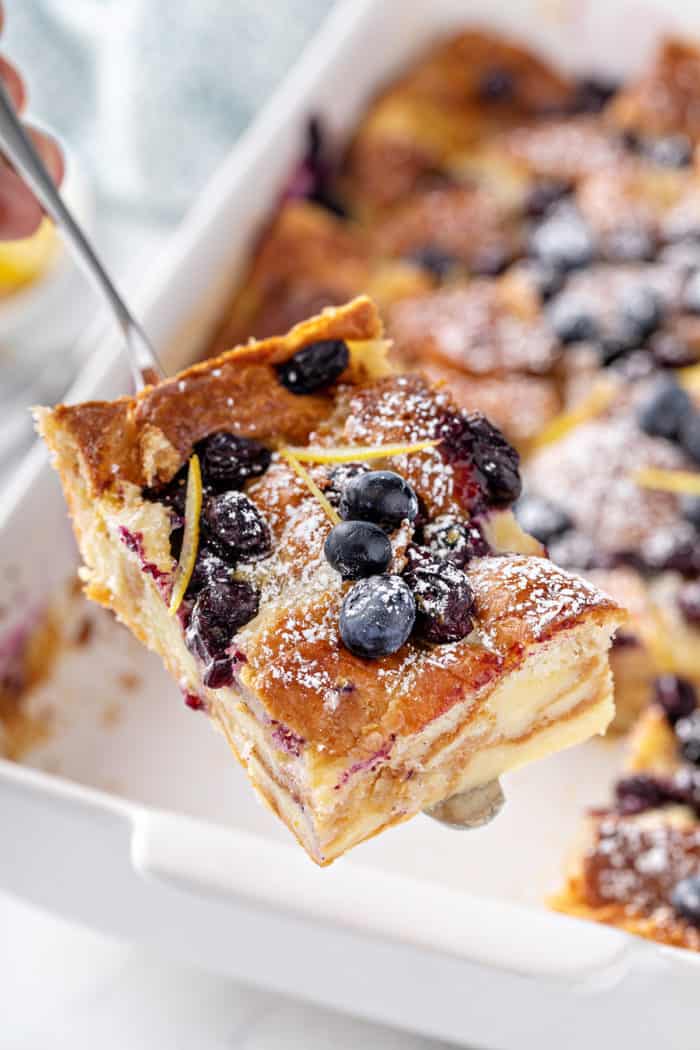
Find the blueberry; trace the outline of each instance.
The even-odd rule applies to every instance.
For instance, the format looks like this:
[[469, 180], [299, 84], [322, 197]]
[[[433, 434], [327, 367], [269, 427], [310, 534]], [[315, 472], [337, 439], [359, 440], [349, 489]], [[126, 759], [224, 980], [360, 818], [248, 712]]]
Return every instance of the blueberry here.
[[670, 440], [675, 440], [680, 436], [685, 421], [692, 411], [692, 404], [688, 393], [680, 387], [678, 383], [669, 378], [661, 378], [653, 388], [637, 409], [637, 420], [642, 430], [649, 435], [664, 437]]
[[416, 494], [411, 486], [404, 478], [392, 471], [370, 471], [353, 479], [346, 487], [341, 497], [339, 511], [341, 518], [348, 520], [356, 520], [373, 522], [390, 528], [399, 526], [403, 520], [413, 521], [417, 517], [419, 506]]
[[466, 522], [454, 519], [446, 515], [436, 519], [424, 528], [424, 535], [427, 545], [428, 556], [435, 560], [447, 560], [461, 569], [475, 557], [483, 557], [492, 552], [478, 524], [473, 521]]
[[695, 351], [671, 332], [662, 331], [654, 333], [649, 342], [649, 346], [656, 364], [659, 368], [677, 368], [687, 366], [697, 361], [697, 355]]
[[493, 277], [503, 273], [512, 259], [512, 252], [508, 251], [504, 245], [497, 243], [485, 246], [475, 253], [470, 261], [469, 266], [470, 273], [474, 276]]
[[203, 664], [208, 665], [227, 658], [227, 650], [235, 633], [255, 616], [258, 610], [258, 594], [248, 582], [233, 579], [226, 584], [215, 583], [201, 591], [194, 605], [185, 634], [185, 641], [188, 648]]
[[544, 179], [534, 183], [532, 187], [527, 194], [524, 205], [525, 214], [532, 218], [541, 218], [552, 206], [560, 201], [569, 191], [568, 184], [555, 180]]
[[694, 314], [700, 314], [700, 269], [696, 269], [689, 277], [684, 288], [682, 301], [682, 305], [685, 310]]
[[271, 537], [268, 525], [252, 501], [240, 492], [231, 491], [209, 499], [205, 509], [204, 517], [209, 533], [238, 559], [246, 561], [264, 557], [269, 554], [271, 547]]
[[691, 141], [683, 133], [664, 137], [644, 139], [642, 145], [642, 150], [653, 162], [662, 166], [677, 168], [685, 167], [691, 162], [693, 154], [693, 147]]
[[572, 529], [553, 538], [548, 545], [548, 552], [551, 560], [560, 566], [568, 569], [585, 570], [601, 567], [601, 555], [595, 542], [584, 533]]
[[633, 382], [647, 378], [658, 370], [653, 356], [648, 350], [637, 349], [616, 358], [612, 363], [612, 367], [624, 378]]
[[150, 502], [160, 502], [166, 505], [170, 510], [176, 527], [184, 522], [188, 468], [186, 464], [167, 484], [154, 488], [147, 488], [143, 490], [143, 497]]
[[619, 780], [615, 786], [616, 807], [622, 814], [635, 814], [664, 804], [669, 801], [667, 786], [659, 778], [646, 774], [637, 774], [625, 777]]
[[547, 312], [547, 318], [557, 338], [564, 344], [595, 339], [599, 331], [599, 322], [595, 315], [593, 305], [588, 297], [565, 291], [552, 301]]
[[695, 462], [700, 463], [700, 413], [692, 410], [682, 422], [680, 435], [681, 445], [688, 454]]
[[339, 627], [341, 639], [346, 647], [357, 656], [368, 658], [376, 658], [394, 653], [405, 644], [413, 628], [416, 615], [415, 601], [409, 587], [401, 577], [393, 575], [371, 576], [354, 584], [345, 597], [341, 607]]
[[509, 70], [502, 68], [494, 68], [484, 73], [477, 86], [477, 93], [479, 100], [486, 102], [496, 102], [501, 103], [511, 101], [515, 95], [516, 85], [515, 75]]
[[504, 437], [502, 433], [480, 413], [470, 413], [465, 418], [470, 441], [470, 451], [472, 460], [482, 479], [489, 504], [493, 506], [508, 506], [517, 500], [521, 494], [522, 486], [519, 470], [519, 455]]
[[268, 469], [271, 458], [271, 452], [257, 441], [226, 432], [220, 432], [211, 435], [198, 444], [197, 448], [200, 458], [203, 476], [205, 483], [218, 491], [241, 488], [250, 478], [262, 475]]
[[459, 641], [470, 633], [473, 627], [474, 598], [466, 573], [448, 561], [442, 560], [418, 565], [405, 574], [404, 578], [414, 596], [416, 608], [416, 631], [424, 640], [437, 644], [444, 644]]
[[391, 543], [386, 533], [378, 526], [368, 521], [342, 521], [332, 529], [324, 543], [324, 552], [326, 559], [333, 568], [340, 573], [343, 579], [356, 579], [386, 572], [392, 557]]
[[668, 571], [676, 571], [685, 576], [695, 576], [700, 570], [700, 539], [696, 530], [689, 522], [680, 521], [656, 531], [646, 538], [640, 546], [639, 553], [642, 565], [655, 572]]
[[547, 302], [560, 292], [564, 283], [564, 278], [562, 271], [550, 264], [528, 259], [521, 266], [543, 303]]
[[700, 875], [693, 875], [679, 881], [672, 890], [670, 899], [673, 908], [681, 917], [696, 925], [700, 925]]
[[700, 530], [700, 496], [696, 496], [688, 494], [684, 494], [680, 498], [679, 504], [681, 513], [685, 519], [693, 524], [696, 528]]
[[655, 289], [644, 285], [636, 284], [623, 289], [618, 304], [622, 319], [635, 330], [640, 341], [644, 340], [654, 332], [662, 322], [664, 313], [664, 305], [660, 296]]
[[681, 613], [686, 621], [695, 626], [700, 626], [700, 581], [689, 581], [682, 584], [677, 595], [677, 603]]
[[523, 530], [533, 536], [542, 543], [546, 545], [572, 528], [573, 522], [570, 516], [560, 507], [548, 500], [534, 496], [525, 496], [513, 507], [517, 519]]
[[694, 712], [697, 706], [697, 696], [696, 691], [692, 683], [683, 677], [672, 674], [663, 674], [656, 677], [654, 681], [654, 700], [663, 710], [670, 724], [674, 725], [681, 719], [686, 718]]
[[232, 578], [233, 565], [226, 559], [220, 551], [210, 546], [202, 545], [199, 550], [188, 588], [188, 595], [193, 595], [198, 593], [205, 587], [215, 584], [227, 584]]
[[578, 80], [571, 110], [576, 113], [599, 113], [618, 90], [618, 82], [596, 77], [584, 77]]
[[543, 262], [548, 263], [559, 269], [568, 270], [588, 265], [593, 256], [593, 242], [590, 231], [576, 209], [568, 205], [560, 205], [551, 210], [542, 222], [533, 231], [530, 237], [530, 253]]
[[621, 358], [639, 346], [641, 341], [635, 327], [623, 319], [619, 319], [611, 329], [601, 335], [598, 341], [598, 348], [601, 365], [606, 366], [615, 363]]
[[453, 255], [433, 245], [427, 245], [413, 251], [407, 258], [427, 271], [438, 280], [444, 279], [455, 266], [460, 265], [460, 260]]
[[342, 494], [349, 483], [357, 477], [370, 471], [370, 468], [365, 464], [357, 462], [350, 462], [337, 465], [328, 473], [329, 487], [325, 489], [325, 495], [334, 506], [337, 506]]
[[650, 261], [655, 257], [657, 246], [656, 239], [651, 231], [641, 226], [622, 226], [607, 233], [604, 244], [604, 254], [607, 259], [614, 262], [629, 262]]
[[681, 754], [686, 761], [695, 766], [700, 766], [700, 711], [696, 710], [689, 715], [680, 719], [675, 723], [674, 728]]
[[343, 340], [323, 340], [311, 344], [298, 351], [285, 362], [277, 366], [277, 372], [281, 383], [293, 393], [299, 395], [308, 394], [328, 386], [337, 380], [348, 366], [350, 358], [348, 346]]

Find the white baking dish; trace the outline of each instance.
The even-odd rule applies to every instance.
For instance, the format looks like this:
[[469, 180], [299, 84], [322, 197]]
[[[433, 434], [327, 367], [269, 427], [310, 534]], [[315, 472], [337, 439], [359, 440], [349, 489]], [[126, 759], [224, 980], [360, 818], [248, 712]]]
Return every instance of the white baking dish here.
[[[52, 709], [55, 725], [48, 742], [35, 748], [23, 766], [0, 761], [0, 887], [124, 937], [146, 940], [217, 971], [469, 1045], [518, 1050], [601, 1046], [688, 1048], [697, 1018], [698, 957], [547, 912], [540, 902], [559, 877], [563, 854], [585, 805], [603, 798], [619, 755], [605, 741], [557, 756], [507, 780], [508, 807], [491, 828], [458, 835], [421, 817], [364, 845], [326, 871], [317, 870], [261, 806], [204, 718], [187, 710], [159, 666], [120, 630], [101, 619], [93, 642], [68, 654], [34, 702]], [[308, 113], [319, 112], [342, 137], [375, 87], [432, 37], [449, 27], [480, 20], [532, 41], [564, 63], [622, 73], [640, 61], [658, 30], [672, 20], [665, 6], [614, 1], [601, 5], [519, 0], [497, 7], [486, 0], [348, 0], [336, 10], [283, 87], [235, 148], [169, 247], [137, 304], [156, 344], [175, 368], [207, 337], [257, 228], [298, 155]], [[40, 449], [28, 458], [0, 512], [0, 578], [10, 615], [2, 624], [5, 639], [69, 574], [75, 557], [62, 499]], [[72, 398], [112, 396], [127, 388], [127, 371], [113, 341], [97, 351]], [[674, 22], [689, 31], [700, 26], [700, 10], [677, 4]], [[127, 693], [114, 684], [127, 667], [140, 676]]]

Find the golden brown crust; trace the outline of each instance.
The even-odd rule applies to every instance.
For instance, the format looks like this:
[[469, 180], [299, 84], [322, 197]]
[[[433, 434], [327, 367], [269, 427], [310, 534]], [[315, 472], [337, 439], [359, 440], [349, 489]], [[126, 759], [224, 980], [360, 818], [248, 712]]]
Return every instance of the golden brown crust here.
[[[141, 486], [169, 480], [189, 455], [194, 444], [212, 432], [224, 428], [265, 441], [301, 443], [333, 407], [333, 396], [320, 394], [301, 396], [290, 393], [279, 382], [273, 367], [313, 341], [326, 339], [367, 340], [380, 337], [382, 329], [375, 306], [367, 297], [361, 297], [343, 307], [327, 310], [318, 316], [293, 328], [287, 335], [238, 348], [191, 367], [155, 387], [147, 387], [133, 397], [124, 397], [112, 402], [91, 402], [75, 406], [60, 405], [39, 417], [39, 428], [51, 446], [54, 427], [69, 433], [83, 461], [85, 477], [96, 494], [118, 481], [128, 481]], [[161, 443], [163, 454], [153, 465], [153, 447]]]
[[[370, 662], [353, 656], [339, 641], [338, 620], [343, 591], [321, 595], [299, 607], [277, 609], [251, 637], [242, 636], [246, 662], [241, 674], [242, 682], [262, 701], [269, 716], [285, 725], [302, 739], [333, 754], [344, 754], [367, 738], [380, 745], [392, 734], [416, 733], [455, 705], [483, 689], [483, 698], [504, 675], [522, 663], [531, 648], [581, 624], [618, 624], [620, 607], [585, 582], [557, 569], [545, 559], [510, 556], [475, 560], [467, 572], [476, 600], [476, 635], [452, 645], [427, 648], [412, 640], [397, 654]], [[477, 718], [482, 705], [476, 702], [469, 717]]]
[[700, 138], [700, 110], [697, 103], [700, 92], [700, 49], [689, 41], [670, 36], [660, 45], [652, 65], [643, 71], [640, 77], [617, 95], [608, 108], [607, 115], [614, 125], [641, 135], [660, 136], [679, 133], [688, 135], [693, 140]]

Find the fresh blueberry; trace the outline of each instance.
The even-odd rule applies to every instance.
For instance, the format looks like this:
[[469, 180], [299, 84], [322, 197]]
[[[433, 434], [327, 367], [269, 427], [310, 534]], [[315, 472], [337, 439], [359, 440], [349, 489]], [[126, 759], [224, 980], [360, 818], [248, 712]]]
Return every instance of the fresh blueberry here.
[[354, 584], [345, 597], [341, 609], [339, 626], [341, 639], [346, 647], [357, 656], [373, 659], [394, 653], [402, 647], [409, 637], [414, 625], [416, 614], [415, 600], [409, 587], [401, 577], [393, 575], [371, 576]]
[[225, 659], [234, 634], [254, 617], [258, 610], [258, 594], [247, 582], [233, 579], [226, 584], [216, 583], [203, 589], [195, 602], [185, 634], [185, 641], [189, 650], [206, 666]]
[[596, 339], [599, 331], [599, 322], [595, 315], [594, 307], [589, 298], [574, 292], [568, 293], [564, 291], [551, 302], [547, 311], [547, 317], [555, 334], [560, 341], [565, 344]]
[[639, 555], [642, 565], [655, 572], [668, 571], [675, 571], [690, 577], [695, 576], [700, 570], [700, 538], [696, 529], [689, 523], [681, 520], [664, 528], [660, 528], [647, 537], [640, 546]]
[[467, 522], [458, 520], [447, 516], [442, 516], [425, 526], [423, 530], [428, 552], [432, 559], [447, 560], [461, 569], [475, 557], [482, 557], [491, 553], [491, 549], [478, 524], [472, 520]]
[[391, 471], [370, 471], [353, 479], [345, 488], [340, 500], [339, 513], [344, 520], [356, 520], [373, 522], [391, 528], [399, 526], [403, 520], [412, 521], [416, 518], [419, 508], [417, 496], [410, 484], [399, 475]]
[[525, 214], [531, 218], [541, 218], [552, 206], [560, 201], [570, 191], [567, 183], [551, 179], [544, 179], [534, 183], [532, 187], [527, 194], [524, 205]]
[[615, 228], [606, 235], [604, 243], [604, 254], [607, 259], [614, 262], [630, 262], [651, 261], [655, 256], [658, 245], [652, 231], [641, 226], [630, 226]]
[[519, 269], [523, 270], [525, 275], [529, 280], [542, 301], [547, 302], [560, 292], [564, 283], [564, 276], [562, 271], [550, 264], [531, 259], [525, 261], [520, 265]]
[[510, 70], [503, 68], [494, 68], [484, 73], [477, 86], [477, 94], [480, 101], [501, 103], [511, 101], [515, 95], [516, 87], [515, 75]]
[[383, 573], [388, 567], [392, 557], [391, 543], [385, 532], [377, 525], [370, 522], [353, 520], [340, 522], [331, 530], [324, 544], [324, 553], [327, 561], [346, 580], [360, 578]]
[[664, 314], [664, 305], [662, 299], [655, 289], [644, 285], [636, 284], [624, 289], [621, 293], [618, 305], [622, 318], [636, 331], [638, 340], [642, 341], [652, 334], [662, 322]]
[[700, 875], [693, 875], [679, 881], [672, 890], [670, 899], [673, 908], [681, 917], [696, 925], [700, 925]]
[[350, 358], [348, 346], [343, 340], [323, 340], [311, 344], [298, 351], [285, 362], [277, 366], [277, 372], [281, 383], [294, 394], [302, 395], [311, 393], [330, 385], [338, 379], [348, 366]]
[[668, 673], [657, 676], [654, 682], [654, 700], [663, 710], [670, 724], [675, 725], [680, 719], [687, 718], [697, 709], [697, 696], [695, 688], [692, 683], [683, 677]]
[[503, 244], [495, 243], [483, 247], [472, 256], [469, 265], [470, 272], [473, 276], [494, 277], [502, 274], [512, 260], [512, 254]]
[[403, 577], [413, 593], [416, 609], [416, 631], [424, 640], [437, 644], [444, 644], [459, 641], [470, 633], [473, 627], [474, 597], [466, 574], [451, 562], [440, 560], [417, 565]]
[[577, 113], [597, 113], [601, 111], [618, 90], [619, 85], [615, 81], [594, 77], [584, 77], [578, 80], [572, 105], [572, 112]]
[[523, 530], [533, 536], [542, 543], [546, 545], [573, 527], [573, 521], [564, 509], [549, 500], [535, 496], [525, 496], [518, 501], [514, 508], [515, 515]]
[[427, 245], [412, 251], [407, 258], [427, 271], [438, 280], [444, 279], [454, 267], [460, 265], [460, 259], [436, 246]]
[[227, 584], [232, 579], [233, 565], [224, 556], [220, 550], [206, 544], [200, 546], [188, 588], [188, 595], [198, 594], [203, 588], [215, 584]]
[[686, 520], [690, 522], [700, 531], [700, 496], [696, 496], [688, 494], [685, 494], [680, 497], [680, 509], [683, 516]]
[[693, 145], [687, 136], [683, 134], [677, 134], [656, 138], [650, 138], [643, 140], [642, 149], [646, 156], [655, 163], [665, 167], [680, 168], [685, 167], [690, 164], [693, 154]]
[[610, 365], [615, 371], [625, 379], [634, 382], [647, 378], [657, 371], [657, 365], [652, 354], [646, 349], [637, 349], [616, 358]]
[[692, 765], [700, 766], [700, 711], [696, 710], [689, 715], [680, 719], [675, 723], [674, 728], [680, 752], [684, 759]]
[[615, 786], [616, 807], [622, 814], [634, 814], [660, 806], [669, 801], [667, 785], [660, 779], [647, 774], [637, 774], [625, 777], [619, 780]]
[[267, 523], [253, 502], [242, 493], [235, 491], [230, 491], [211, 498], [207, 503], [204, 514], [205, 523], [210, 534], [239, 560], [244, 561], [253, 560], [267, 556], [271, 548], [271, 535]]
[[178, 527], [184, 523], [188, 469], [186, 465], [166, 484], [155, 488], [147, 488], [142, 491], [145, 499], [151, 502], [159, 502], [164, 504], [170, 509], [174, 527]]
[[262, 475], [268, 469], [271, 459], [271, 453], [267, 448], [255, 440], [239, 436], [229, 432], [221, 432], [210, 435], [197, 446], [205, 483], [218, 491], [241, 488], [250, 478]]
[[697, 354], [693, 349], [671, 332], [661, 330], [653, 334], [648, 344], [656, 364], [659, 368], [678, 368], [690, 365], [697, 361]]
[[530, 250], [532, 255], [544, 262], [563, 270], [569, 270], [587, 265], [592, 259], [594, 247], [591, 234], [578, 211], [567, 203], [551, 209], [545, 218], [533, 231], [530, 237]]
[[694, 314], [700, 314], [700, 268], [692, 272], [689, 276], [683, 291], [682, 305], [685, 310]]
[[672, 379], [664, 377], [655, 383], [651, 391], [638, 407], [637, 416], [639, 425], [644, 432], [650, 435], [675, 440], [680, 436], [687, 418], [691, 415], [692, 405], [689, 395], [679, 384]]
[[695, 462], [700, 463], [700, 413], [696, 411], [692, 411], [683, 421], [681, 426], [680, 437], [682, 447]]
[[332, 468], [328, 475], [329, 486], [325, 489], [324, 493], [331, 503], [335, 506], [337, 506], [342, 495], [348, 484], [357, 477], [370, 471], [370, 467], [365, 464], [357, 462], [341, 463], [333, 468]]
[[601, 567], [601, 554], [594, 540], [582, 532], [572, 529], [553, 538], [548, 545], [548, 552], [552, 561], [563, 568], [581, 570], [588, 570]]
[[688, 581], [683, 583], [679, 589], [677, 596], [677, 603], [681, 613], [686, 621], [694, 626], [700, 626], [700, 581]]

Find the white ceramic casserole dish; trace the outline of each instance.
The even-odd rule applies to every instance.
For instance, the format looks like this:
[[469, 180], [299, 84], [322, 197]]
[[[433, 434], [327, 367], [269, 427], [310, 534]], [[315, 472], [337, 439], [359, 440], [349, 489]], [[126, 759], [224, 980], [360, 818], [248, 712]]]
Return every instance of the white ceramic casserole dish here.
[[[91, 643], [70, 653], [38, 693], [53, 717], [52, 733], [19, 764], [0, 760], [0, 887], [122, 937], [145, 940], [213, 970], [467, 1045], [517, 1050], [611, 1046], [688, 1048], [697, 1018], [698, 957], [548, 912], [540, 901], [560, 876], [564, 854], [584, 806], [604, 797], [619, 755], [606, 741], [556, 756], [508, 779], [509, 806], [491, 828], [458, 835], [422, 817], [359, 848], [328, 870], [317, 870], [261, 806], [204, 719], [183, 707], [178, 691], [151, 657], [103, 621]], [[148, 278], [136, 305], [169, 368], [184, 362], [203, 345], [246, 258], [254, 232], [271, 207], [299, 152], [308, 115], [319, 112], [335, 135], [347, 134], [372, 91], [432, 38], [450, 28], [479, 22], [529, 40], [564, 65], [624, 74], [641, 61], [664, 26], [700, 31], [700, 13], [691, 6], [612, 1], [606, 5], [518, 0], [499, 7], [479, 0], [346, 0], [333, 13], [292, 74], [232, 151]], [[0, 651], [73, 570], [76, 554], [57, 483], [38, 448], [29, 456], [0, 508], [0, 576], [5, 617], [0, 623]], [[117, 395], [128, 386], [128, 372], [115, 341], [99, 346], [70, 400]], [[123, 689], [125, 668], [133, 677]]]

